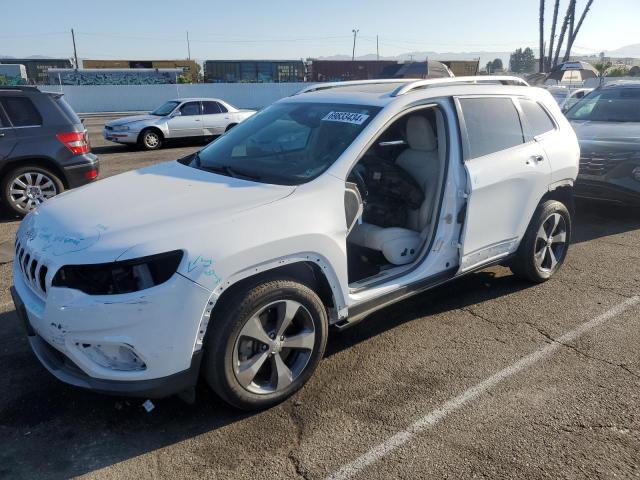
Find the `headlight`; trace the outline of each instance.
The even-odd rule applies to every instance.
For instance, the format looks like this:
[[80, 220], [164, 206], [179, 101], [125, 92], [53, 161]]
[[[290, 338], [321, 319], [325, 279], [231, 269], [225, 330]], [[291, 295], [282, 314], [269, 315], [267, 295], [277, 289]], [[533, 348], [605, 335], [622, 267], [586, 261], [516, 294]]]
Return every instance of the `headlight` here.
[[130, 130], [130, 127], [126, 125], [118, 125], [120, 126], [115, 126], [113, 127], [113, 131], [119, 132], [128, 131]]
[[184, 253], [180, 250], [171, 251], [171, 252], [124, 261], [101, 264], [79, 265], [67, 265], [58, 270], [53, 279], [52, 283], [53, 287], [65, 287], [79, 290], [90, 295], [105, 295], [129, 293], [146, 289], [166, 282], [177, 270]]

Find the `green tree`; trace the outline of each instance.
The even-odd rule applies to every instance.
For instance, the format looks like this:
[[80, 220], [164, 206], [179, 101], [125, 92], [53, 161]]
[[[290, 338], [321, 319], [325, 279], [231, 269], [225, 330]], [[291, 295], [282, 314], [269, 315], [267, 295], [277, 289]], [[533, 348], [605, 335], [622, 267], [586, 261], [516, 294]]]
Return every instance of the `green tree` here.
[[492, 61], [489, 61], [486, 65], [486, 70], [488, 74], [502, 72], [504, 69], [502, 60], [498, 58], [497, 58]]
[[536, 61], [534, 53], [532, 49], [527, 47], [523, 50], [521, 47], [513, 52], [510, 57], [509, 68], [511, 72], [518, 73], [532, 73], [534, 70]]

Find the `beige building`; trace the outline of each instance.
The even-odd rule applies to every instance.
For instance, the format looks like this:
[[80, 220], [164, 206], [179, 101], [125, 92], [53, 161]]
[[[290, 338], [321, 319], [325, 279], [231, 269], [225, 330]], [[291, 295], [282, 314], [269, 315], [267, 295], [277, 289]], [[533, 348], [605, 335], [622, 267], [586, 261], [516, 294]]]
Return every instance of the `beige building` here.
[[478, 75], [479, 69], [479, 59], [474, 60], [440, 60], [440, 62], [446, 65], [452, 72], [456, 76], [474, 76]]

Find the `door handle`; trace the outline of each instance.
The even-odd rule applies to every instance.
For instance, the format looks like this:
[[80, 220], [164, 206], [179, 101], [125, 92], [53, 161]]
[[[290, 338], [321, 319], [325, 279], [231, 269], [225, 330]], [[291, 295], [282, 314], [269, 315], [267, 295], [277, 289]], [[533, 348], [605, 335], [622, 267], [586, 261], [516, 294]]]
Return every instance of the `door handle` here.
[[543, 155], [533, 155], [532, 158], [534, 161], [538, 163], [544, 161], [545, 159]]

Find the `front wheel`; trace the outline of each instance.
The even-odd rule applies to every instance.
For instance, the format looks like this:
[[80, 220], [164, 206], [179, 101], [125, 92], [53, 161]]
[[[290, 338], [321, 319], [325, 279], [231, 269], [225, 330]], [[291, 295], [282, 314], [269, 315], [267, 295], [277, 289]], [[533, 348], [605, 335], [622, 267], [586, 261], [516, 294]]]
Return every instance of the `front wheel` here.
[[550, 200], [541, 204], [537, 209], [521, 243], [515, 258], [510, 266], [513, 273], [521, 278], [538, 283], [546, 281], [558, 271], [564, 262], [566, 257], [571, 238], [572, 230], [571, 216], [566, 206], [558, 201]]
[[205, 346], [204, 375], [209, 385], [223, 400], [241, 409], [252, 410], [267, 408], [284, 400], [301, 388], [310, 377], [324, 354], [328, 331], [328, 321], [325, 307], [315, 292], [303, 284], [284, 279], [271, 281], [244, 290], [229, 298], [213, 316]]
[[153, 129], [148, 129], [142, 131], [139, 137], [139, 145], [143, 148], [147, 150], [156, 150], [162, 147], [162, 136], [157, 130]]

